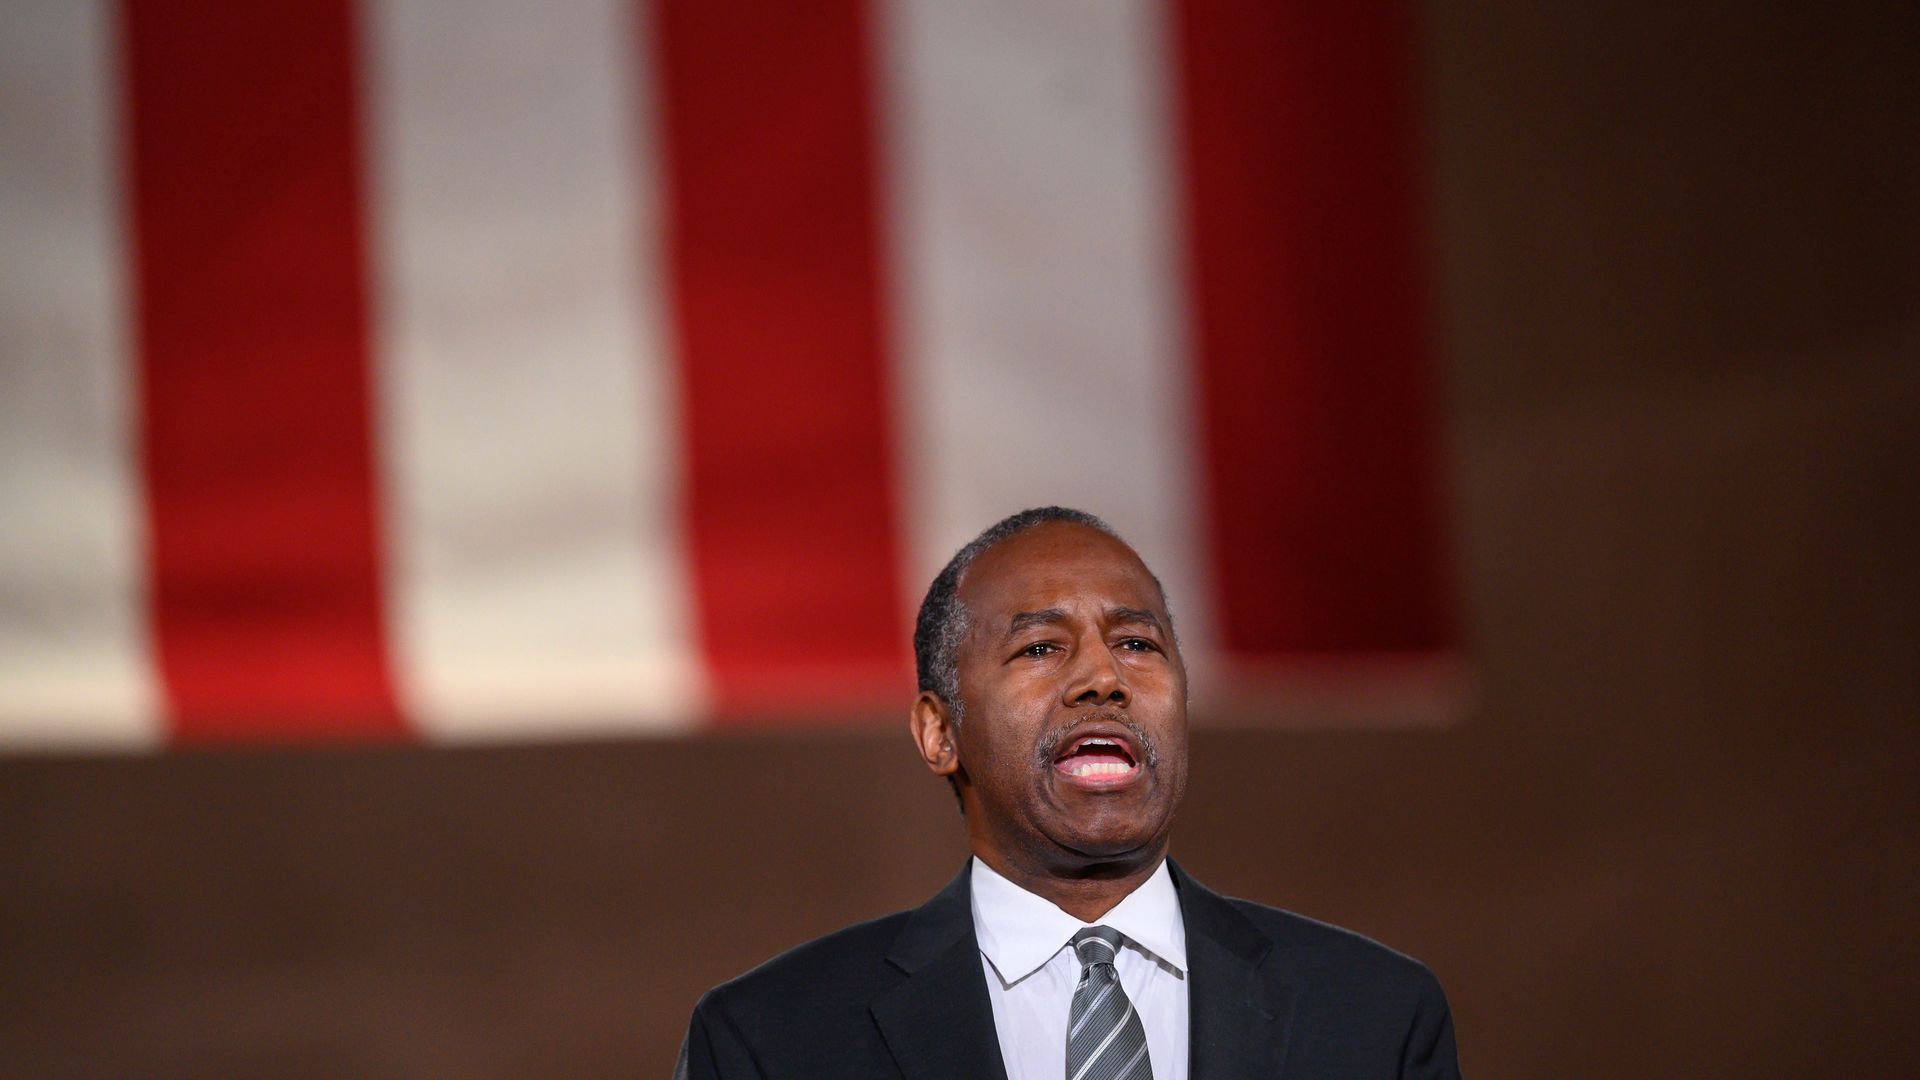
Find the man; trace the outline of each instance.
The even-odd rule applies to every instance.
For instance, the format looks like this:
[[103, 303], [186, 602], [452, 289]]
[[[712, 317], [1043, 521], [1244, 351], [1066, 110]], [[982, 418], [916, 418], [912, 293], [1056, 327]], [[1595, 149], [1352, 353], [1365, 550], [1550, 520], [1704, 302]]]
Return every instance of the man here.
[[920, 757], [958, 793], [974, 858], [953, 882], [921, 908], [852, 927], [793, 950], [705, 995], [696, 1007], [675, 1075], [690, 1078], [992, 1078], [996, 1080], [1221, 1080], [1240, 1077], [1457, 1078], [1451, 1017], [1437, 981], [1418, 963], [1341, 929], [1208, 891], [1166, 858], [1172, 821], [1187, 782], [1187, 676], [1162, 587], [1137, 555], [1097, 517], [1052, 506], [1010, 516], [963, 548], [931, 585], [914, 633], [919, 688], [910, 726]]

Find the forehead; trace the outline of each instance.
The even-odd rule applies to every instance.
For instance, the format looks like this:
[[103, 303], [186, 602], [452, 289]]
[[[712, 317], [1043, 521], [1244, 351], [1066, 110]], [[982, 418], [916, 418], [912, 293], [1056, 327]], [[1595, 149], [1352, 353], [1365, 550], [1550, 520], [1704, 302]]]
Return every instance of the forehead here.
[[1040, 525], [1008, 539], [980, 554], [962, 577], [956, 593], [971, 613], [990, 621], [1017, 612], [1082, 605], [1135, 607], [1155, 612], [1165, 619], [1164, 600], [1144, 562], [1125, 543], [1101, 531], [1067, 521]]

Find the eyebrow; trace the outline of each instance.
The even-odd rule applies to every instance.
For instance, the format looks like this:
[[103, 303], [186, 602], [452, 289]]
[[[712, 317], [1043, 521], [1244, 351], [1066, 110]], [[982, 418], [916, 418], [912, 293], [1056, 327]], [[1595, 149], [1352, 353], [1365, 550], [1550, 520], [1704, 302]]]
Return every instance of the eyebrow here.
[[[1049, 608], [1036, 611], [1017, 612], [1010, 621], [1006, 636], [1010, 637], [1035, 626], [1052, 625], [1067, 621], [1068, 615], [1063, 609]], [[1106, 610], [1105, 615], [1107, 622], [1127, 624], [1144, 624], [1162, 631], [1160, 620], [1149, 610], [1129, 607], [1116, 607]]]
[[1066, 621], [1068, 614], [1063, 610], [1056, 607], [1035, 611], [1025, 611], [1017, 613], [1011, 619], [1007, 634], [1010, 637], [1034, 626], [1055, 624]]
[[1154, 613], [1143, 609], [1123, 607], [1109, 609], [1106, 614], [1109, 621], [1119, 623], [1136, 623], [1149, 625], [1157, 630], [1162, 629], [1160, 621]]

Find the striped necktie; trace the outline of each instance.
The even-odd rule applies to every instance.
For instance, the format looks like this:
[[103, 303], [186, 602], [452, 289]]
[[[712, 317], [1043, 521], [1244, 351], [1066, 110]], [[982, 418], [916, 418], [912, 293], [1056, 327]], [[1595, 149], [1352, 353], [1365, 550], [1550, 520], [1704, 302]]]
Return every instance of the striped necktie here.
[[1071, 1003], [1066, 1054], [1066, 1080], [1150, 1080], [1152, 1074], [1142, 1021], [1121, 986], [1114, 963], [1121, 935], [1109, 926], [1096, 926], [1079, 931], [1070, 942], [1084, 966]]

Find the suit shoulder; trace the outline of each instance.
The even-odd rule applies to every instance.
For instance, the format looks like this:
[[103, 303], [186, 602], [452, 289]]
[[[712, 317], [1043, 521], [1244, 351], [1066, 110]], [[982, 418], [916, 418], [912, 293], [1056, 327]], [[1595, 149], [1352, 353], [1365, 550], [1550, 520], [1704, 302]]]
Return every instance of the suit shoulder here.
[[1248, 919], [1274, 942], [1276, 948], [1322, 957], [1329, 970], [1344, 973], [1351, 977], [1437, 987], [1437, 980], [1425, 965], [1412, 957], [1354, 931], [1290, 911], [1238, 898], [1225, 898], [1230, 905]]
[[730, 1011], [753, 1011], [761, 1004], [792, 1010], [796, 988], [816, 995], [822, 987], [835, 987], [856, 993], [887, 978], [890, 967], [885, 956], [913, 912], [905, 911], [855, 924], [796, 946], [713, 988], [702, 997], [699, 1008], [722, 1007]]
[[878, 1074], [888, 1069], [884, 1045], [878, 1041], [868, 1010], [872, 998], [904, 976], [886, 959], [912, 913], [904, 912], [848, 927], [799, 945], [706, 992], [695, 1006], [677, 1077], [749, 1076], [779, 1078]]
[[1227, 897], [1226, 903], [1274, 946], [1261, 968], [1294, 988], [1294, 1042], [1289, 1064], [1297, 1058], [1306, 1075], [1420, 1077], [1429, 1080], [1458, 1080], [1459, 1074], [1451, 1013], [1444, 991], [1431, 971], [1419, 961], [1353, 931], [1267, 905]]

